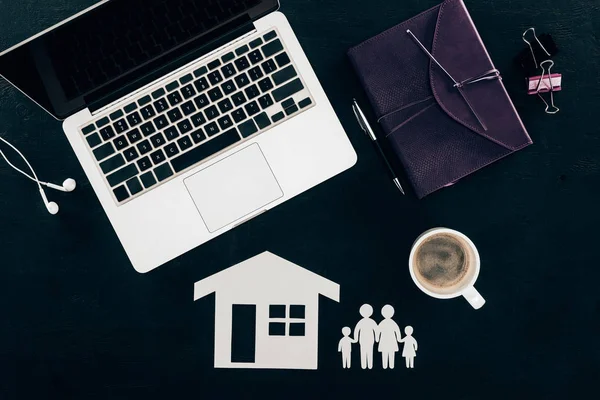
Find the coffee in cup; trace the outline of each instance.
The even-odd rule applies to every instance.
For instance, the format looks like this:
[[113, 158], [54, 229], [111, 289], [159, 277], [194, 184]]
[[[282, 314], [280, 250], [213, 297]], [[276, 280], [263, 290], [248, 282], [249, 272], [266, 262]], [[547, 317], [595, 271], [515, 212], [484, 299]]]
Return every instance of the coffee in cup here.
[[424, 233], [416, 240], [411, 251], [409, 262], [411, 276], [420, 289], [431, 296], [438, 298], [452, 298], [463, 294], [474, 308], [480, 308], [485, 301], [474, 288], [473, 285], [478, 276], [480, 265], [479, 255], [473, 242], [461, 233], [445, 228], [435, 228]]

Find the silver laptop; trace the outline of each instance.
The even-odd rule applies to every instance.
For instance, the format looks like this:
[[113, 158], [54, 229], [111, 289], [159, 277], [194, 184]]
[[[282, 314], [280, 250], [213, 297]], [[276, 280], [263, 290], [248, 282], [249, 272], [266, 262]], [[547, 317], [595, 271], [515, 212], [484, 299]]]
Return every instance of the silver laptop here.
[[136, 271], [147, 272], [278, 205], [356, 164], [356, 155], [285, 16], [278, 11], [278, 0], [111, 0], [100, 3], [0, 54], [0, 74], [57, 119], [63, 120], [64, 131]]

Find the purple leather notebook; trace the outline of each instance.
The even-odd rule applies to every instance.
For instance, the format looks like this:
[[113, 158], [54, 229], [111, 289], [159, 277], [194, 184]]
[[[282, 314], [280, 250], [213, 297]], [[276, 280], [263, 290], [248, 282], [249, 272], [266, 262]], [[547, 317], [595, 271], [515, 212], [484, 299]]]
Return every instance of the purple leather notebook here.
[[422, 198], [441, 188], [452, 184], [475, 171], [532, 143], [530, 138], [505, 89], [499, 73], [495, 68], [462, 0], [448, 0], [350, 49], [348, 55], [360, 79], [384, 133], [398, 156], [418, 197]]

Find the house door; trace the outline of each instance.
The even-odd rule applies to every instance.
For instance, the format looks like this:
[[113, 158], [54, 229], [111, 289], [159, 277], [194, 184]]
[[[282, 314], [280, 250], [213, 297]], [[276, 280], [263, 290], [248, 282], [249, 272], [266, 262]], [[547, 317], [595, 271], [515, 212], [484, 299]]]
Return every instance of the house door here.
[[231, 353], [231, 362], [250, 363], [255, 363], [256, 325], [256, 305], [240, 305], [234, 304], [232, 311], [232, 330]]

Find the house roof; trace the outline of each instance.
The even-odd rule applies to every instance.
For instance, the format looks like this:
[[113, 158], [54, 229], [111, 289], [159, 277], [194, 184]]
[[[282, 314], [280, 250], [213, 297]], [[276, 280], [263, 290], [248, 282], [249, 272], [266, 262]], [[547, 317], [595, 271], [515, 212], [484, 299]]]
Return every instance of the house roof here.
[[258, 255], [195, 283], [194, 288], [194, 301], [222, 289], [231, 289], [241, 284], [245, 285], [251, 283], [257, 286], [264, 285], [265, 289], [272, 285], [290, 285], [294, 287], [303, 287], [323, 295], [339, 303], [339, 294], [340, 288], [338, 284], [269, 252], [264, 252]]

